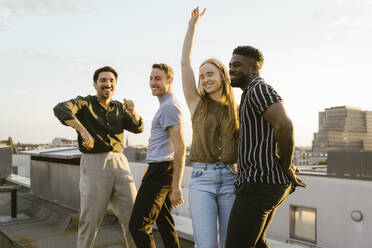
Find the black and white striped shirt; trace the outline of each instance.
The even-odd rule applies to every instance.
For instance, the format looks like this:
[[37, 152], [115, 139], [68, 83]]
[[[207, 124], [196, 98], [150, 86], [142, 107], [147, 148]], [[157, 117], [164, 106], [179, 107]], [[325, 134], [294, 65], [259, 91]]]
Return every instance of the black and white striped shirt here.
[[262, 78], [257, 77], [249, 83], [247, 88], [242, 95], [240, 105], [240, 134], [238, 152], [238, 173], [234, 183], [237, 186], [244, 182], [272, 184], [288, 184], [289, 180], [283, 171], [281, 167], [277, 153], [277, 143], [274, 136], [274, 129], [262, 116], [266, 109], [271, 105], [277, 102], [281, 102], [282, 98], [277, 93], [270, 85], [266, 84]]

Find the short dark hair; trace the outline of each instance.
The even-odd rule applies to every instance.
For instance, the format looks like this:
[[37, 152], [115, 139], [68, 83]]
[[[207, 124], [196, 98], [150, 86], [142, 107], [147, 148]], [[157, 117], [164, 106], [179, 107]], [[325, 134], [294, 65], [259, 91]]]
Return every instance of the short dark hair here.
[[233, 54], [241, 55], [247, 57], [249, 57], [253, 59], [258, 63], [260, 68], [261, 68], [264, 62], [264, 58], [262, 52], [258, 49], [251, 46], [239, 46], [234, 49]]
[[94, 82], [97, 82], [99, 75], [102, 72], [112, 72], [114, 74], [116, 81], [118, 77], [118, 74], [115, 69], [109, 66], [105, 66], [103, 67], [98, 69], [94, 72], [93, 79]]
[[166, 74], [168, 78], [174, 77], [174, 75], [172, 67], [166, 64], [162, 63], [156, 63], [152, 65], [152, 69], [156, 69], [155, 68], [162, 70]]

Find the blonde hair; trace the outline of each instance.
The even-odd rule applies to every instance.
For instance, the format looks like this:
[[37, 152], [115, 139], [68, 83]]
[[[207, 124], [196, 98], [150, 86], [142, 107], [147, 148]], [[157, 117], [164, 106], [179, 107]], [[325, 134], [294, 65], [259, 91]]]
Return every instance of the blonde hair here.
[[[222, 95], [221, 93], [222, 100], [222, 104], [228, 106], [228, 116], [229, 128], [231, 128], [231, 131], [235, 131], [239, 130], [239, 120], [237, 107], [234, 96], [233, 90], [230, 84], [230, 79], [229, 74], [227, 70], [223, 64], [218, 60], [214, 58], [210, 58], [202, 63], [199, 68], [200, 68], [204, 65], [209, 63], [217, 68], [221, 78], [222, 88]], [[196, 116], [196, 121], [200, 121], [206, 117], [208, 110], [208, 100], [207, 102], [208, 93], [204, 89], [201, 84], [199, 76], [198, 83], [198, 92], [201, 98], [201, 113], [197, 118]]]

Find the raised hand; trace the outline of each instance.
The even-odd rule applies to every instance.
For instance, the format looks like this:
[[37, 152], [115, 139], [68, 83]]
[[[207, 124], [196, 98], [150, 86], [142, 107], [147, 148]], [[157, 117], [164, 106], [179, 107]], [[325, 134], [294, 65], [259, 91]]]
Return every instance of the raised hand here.
[[189, 20], [189, 24], [197, 24], [202, 16], [205, 14], [206, 10], [206, 8], [204, 8], [204, 9], [200, 14], [199, 7], [196, 7], [192, 12], [190, 22]]
[[135, 111], [134, 112], [135, 108], [134, 103], [132, 100], [124, 98], [124, 105], [126, 110], [132, 115], [133, 115]]
[[129, 113], [132, 118], [132, 120], [135, 125], [139, 125], [140, 117], [135, 111], [135, 106], [133, 101], [129, 99], [124, 98], [124, 104], [125, 110]]

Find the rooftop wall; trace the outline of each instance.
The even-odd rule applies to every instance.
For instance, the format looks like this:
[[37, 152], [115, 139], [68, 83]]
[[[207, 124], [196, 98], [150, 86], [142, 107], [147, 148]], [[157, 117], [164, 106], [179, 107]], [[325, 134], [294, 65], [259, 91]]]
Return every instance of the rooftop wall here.
[[[366, 181], [334, 178], [315, 176], [305, 176], [303, 175], [299, 177], [308, 184], [306, 189], [299, 188], [280, 206], [268, 231], [269, 235], [286, 239], [290, 238], [290, 206], [301, 206], [305, 207], [316, 208], [317, 216], [317, 246], [329, 248], [349, 248], [353, 247], [368, 248], [372, 247], [372, 181]], [[360, 222], [356, 222], [351, 219], [351, 213], [354, 209], [363, 212], [363, 220]]]

